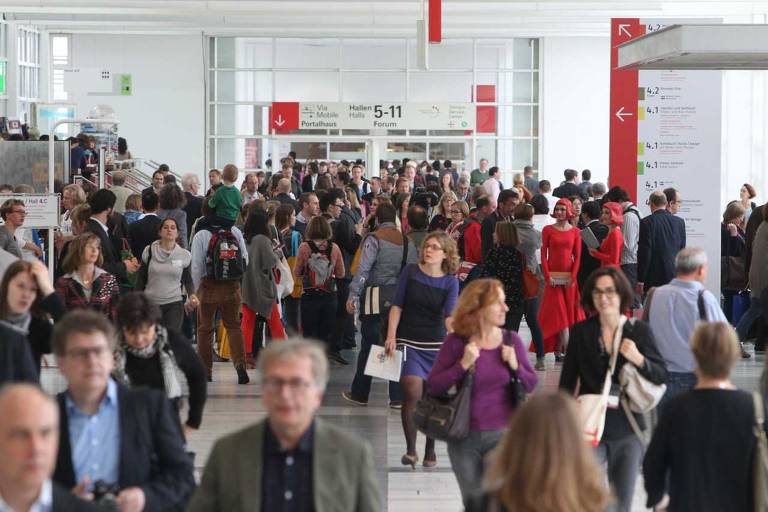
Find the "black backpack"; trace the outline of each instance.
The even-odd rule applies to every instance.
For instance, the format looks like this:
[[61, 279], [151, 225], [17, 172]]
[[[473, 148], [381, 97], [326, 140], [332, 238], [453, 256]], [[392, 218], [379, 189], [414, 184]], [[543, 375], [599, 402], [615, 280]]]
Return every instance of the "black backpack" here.
[[207, 277], [219, 281], [239, 281], [242, 277], [245, 271], [245, 260], [236, 237], [233, 234], [231, 230], [222, 228], [217, 230], [211, 230], [211, 238], [209, 242], [206, 258], [206, 265]]

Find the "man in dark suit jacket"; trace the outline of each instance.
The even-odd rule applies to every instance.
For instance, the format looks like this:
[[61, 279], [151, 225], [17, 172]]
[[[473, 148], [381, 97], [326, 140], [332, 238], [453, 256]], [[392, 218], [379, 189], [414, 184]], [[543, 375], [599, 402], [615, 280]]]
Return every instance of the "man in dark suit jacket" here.
[[[582, 217], [587, 226], [595, 236], [600, 244], [607, 236], [609, 232], [609, 227], [599, 222], [599, 218], [601, 214], [601, 206], [599, 202], [595, 201], [587, 201], [582, 208]], [[581, 289], [589, 276], [593, 271], [600, 267], [601, 262], [595, 258], [589, 253], [588, 247], [582, 240], [582, 248], [581, 261], [577, 277], [579, 289]]]
[[573, 196], [583, 196], [578, 186], [575, 182], [578, 175], [578, 171], [571, 169], [567, 169], [564, 171], [565, 183], [554, 189], [553, 196], [559, 198], [569, 198]]
[[60, 415], [60, 441], [54, 480], [67, 488], [91, 491], [93, 483], [100, 480], [118, 486], [117, 504], [121, 510], [167, 511], [184, 507], [195, 485], [191, 460], [186, 453], [178, 418], [170, 402], [161, 391], [147, 389], [133, 390], [111, 380], [110, 374], [114, 367], [113, 351], [115, 343], [113, 327], [106, 317], [94, 311], [81, 309], [70, 312], [57, 323], [52, 345], [60, 371], [68, 383], [68, 389], [57, 396]]
[[154, 241], [159, 239], [159, 229], [162, 221], [156, 214], [158, 203], [158, 197], [152, 190], [142, 194], [142, 209], [144, 213], [144, 217], [129, 226], [129, 235], [131, 250], [135, 257], [140, 260], [142, 256], [144, 249]]
[[647, 292], [650, 288], [668, 284], [676, 275], [674, 262], [677, 253], [686, 246], [685, 221], [666, 210], [667, 198], [663, 192], [658, 191], [651, 194], [649, 202], [652, 214], [641, 220], [638, 247], [638, 292]]
[[[370, 448], [365, 442], [316, 417], [328, 378], [328, 365], [323, 348], [312, 342], [294, 339], [268, 345], [260, 354], [262, 401], [267, 412], [266, 419], [217, 441], [206, 464], [199, 487], [190, 502], [188, 512], [206, 512], [215, 511], [240, 512], [280, 510], [287, 496], [297, 510], [313, 510], [317, 512], [377, 512], [384, 509], [375, 476], [373, 459]], [[287, 403], [285, 385], [290, 388], [293, 412], [287, 413], [283, 410]]]
[[139, 266], [137, 262], [131, 260], [121, 261], [121, 256], [116, 243], [109, 230], [109, 218], [112, 213], [116, 198], [113, 192], [106, 189], [100, 189], [90, 198], [89, 203], [91, 207], [92, 215], [85, 225], [85, 232], [93, 233], [100, 239], [103, 262], [103, 269], [112, 274], [120, 281], [124, 281], [129, 273], [137, 272]]
[[0, 458], [3, 468], [0, 472], [0, 499], [3, 504], [2, 510], [52, 510], [56, 512], [87, 512], [100, 510], [95, 505], [79, 499], [66, 488], [50, 480], [55, 467], [59, 434], [59, 419], [57, 404], [37, 386], [26, 384], [9, 384], [0, 391]]
[[520, 197], [515, 189], [506, 189], [499, 192], [497, 209], [482, 220], [481, 229], [481, 248], [483, 261], [494, 246], [494, 235], [496, 223], [502, 221], [513, 221], [512, 215], [516, 206], [520, 203]]
[[186, 199], [186, 203], [183, 209], [185, 211], [187, 220], [187, 233], [191, 235], [193, 223], [202, 216], [202, 208], [203, 198], [198, 195], [200, 186], [200, 182], [198, 176], [193, 173], [187, 173], [182, 178], [182, 185]]

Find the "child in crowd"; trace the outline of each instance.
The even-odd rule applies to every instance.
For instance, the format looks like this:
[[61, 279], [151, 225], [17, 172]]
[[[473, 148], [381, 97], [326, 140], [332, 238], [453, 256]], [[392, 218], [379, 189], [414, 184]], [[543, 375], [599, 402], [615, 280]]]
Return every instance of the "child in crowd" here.
[[223, 168], [222, 177], [223, 184], [215, 191], [209, 203], [210, 207], [214, 209], [217, 224], [228, 229], [233, 226], [239, 212], [242, 201], [241, 195], [235, 184], [237, 180], [239, 171], [234, 164], [228, 164]]

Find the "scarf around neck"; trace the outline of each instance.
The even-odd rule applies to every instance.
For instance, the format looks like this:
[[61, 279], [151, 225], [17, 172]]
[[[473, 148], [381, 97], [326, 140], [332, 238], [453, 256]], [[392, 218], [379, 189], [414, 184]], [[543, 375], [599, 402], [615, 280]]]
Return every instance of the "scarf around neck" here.
[[126, 372], [127, 356], [129, 354], [140, 359], [149, 359], [158, 354], [167, 397], [173, 399], [182, 396], [182, 391], [177, 374], [178, 367], [173, 352], [170, 348], [168, 340], [168, 334], [166, 328], [160, 325], [155, 325], [156, 334], [154, 342], [150, 345], [142, 349], [135, 348], [129, 345], [121, 332], [119, 339], [119, 345], [115, 355], [115, 367], [114, 374], [117, 380], [129, 386], [131, 382], [130, 376]]
[[31, 314], [29, 311], [23, 314], [9, 314], [3, 319], [0, 322], [15, 331], [19, 332], [25, 336], [29, 334], [29, 329], [31, 322]]

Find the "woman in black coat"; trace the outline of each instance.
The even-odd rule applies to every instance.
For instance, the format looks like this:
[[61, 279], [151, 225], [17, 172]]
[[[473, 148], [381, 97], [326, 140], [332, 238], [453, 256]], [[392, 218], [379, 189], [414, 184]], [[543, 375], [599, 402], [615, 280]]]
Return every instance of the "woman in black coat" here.
[[[756, 450], [756, 435], [757, 426], [755, 406], [766, 408], [763, 394], [745, 392], [736, 388], [730, 378], [732, 369], [740, 358], [740, 348], [736, 334], [731, 326], [725, 322], [699, 323], [692, 335], [690, 345], [696, 364], [697, 383], [693, 390], [676, 396], [666, 403], [643, 463], [644, 482], [647, 493], [647, 507], [653, 507], [662, 501], [665, 494], [669, 496], [668, 510], [707, 512], [759, 510], [753, 502], [753, 459], [759, 454]], [[765, 420], [758, 428], [765, 432]]]
[[30, 347], [37, 374], [39, 375], [42, 355], [51, 353], [52, 321], [58, 321], [65, 312], [65, 306], [51, 284], [47, 268], [39, 261], [30, 262], [18, 260], [9, 266], [0, 285], [0, 323], [23, 336]]
[[115, 352], [115, 368], [112, 374], [118, 381], [132, 387], [142, 386], [161, 390], [180, 409], [183, 396], [183, 389], [177, 377], [179, 370], [186, 378], [189, 395], [189, 409], [187, 419], [182, 428], [185, 438], [191, 431], [199, 429], [207, 394], [207, 378], [205, 369], [201, 360], [189, 341], [178, 332], [167, 329], [161, 325], [162, 315], [159, 307], [155, 305], [141, 292], [131, 292], [121, 298], [117, 308], [118, 342]]
[[[582, 305], [589, 318], [574, 325], [571, 330], [559, 385], [565, 392], [584, 394], [601, 394], [613, 351], [618, 350], [615, 368], [611, 381], [618, 390], [620, 371], [625, 364], [633, 364], [641, 375], [654, 384], [664, 384], [667, 379], [666, 365], [658, 351], [650, 326], [640, 321], [627, 321], [623, 314], [629, 311], [633, 298], [632, 289], [627, 279], [621, 271], [612, 267], [604, 267], [594, 271], [586, 281], [582, 294]], [[619, 406], [607, 410], [603, 434], [595, 448], [598, 459], [607, 466], [608, 480], [616, 495], [616, 511], [622, 512], [630, 510], [637, 476], [643, 453], [643, 444], [635, 433], [623, 408]], [[640, 429], [645, 429], [645, 424], [642, 415], [632, 413]], [[622, 328], [617, 348], [614, 341]]]

